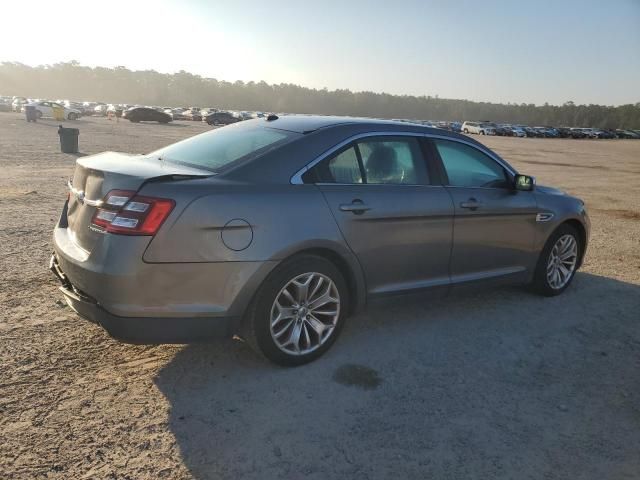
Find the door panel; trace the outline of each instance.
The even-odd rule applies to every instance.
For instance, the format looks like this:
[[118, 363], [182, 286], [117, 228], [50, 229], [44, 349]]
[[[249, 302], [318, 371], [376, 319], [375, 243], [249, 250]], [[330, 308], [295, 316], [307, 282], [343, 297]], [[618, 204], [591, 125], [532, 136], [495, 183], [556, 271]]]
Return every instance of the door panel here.
[[521, 273], [531, 267], [536, 221], [536, 203], [534, 195], [530, 192], [521, 191], [516, 193], [506, 189], [447, 187], [452, 196], [455, 208], [454, 233], [451, 268], [452, 283], [497, 276]]
[[453, 205], [450, 196], [443, 186], [397, 185], [355, 185], [321, 184], [317, 187], [322, 191], [349, 246], [358, 258], [365, 275], [369, 294], [384, 294], [435, 286], [448, 285], [453, 222]]
[[499, 277], [525, 277], [532, 265], [536, 220], [536, 200], [532, 192], [516, 191], [513, 187], [513, 173], [485, 151], [469, 143], [453, 140], [434, 139], [433, 143], [442, 166], [448, 191], [451, 195], [455, 209], [453, 247], [450, 273], [453, 284]]

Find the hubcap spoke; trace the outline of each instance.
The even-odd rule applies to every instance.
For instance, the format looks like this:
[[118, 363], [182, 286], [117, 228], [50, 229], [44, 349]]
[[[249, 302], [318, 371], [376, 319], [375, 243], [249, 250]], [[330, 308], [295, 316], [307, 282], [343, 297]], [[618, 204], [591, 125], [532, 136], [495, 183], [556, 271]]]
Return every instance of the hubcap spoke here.
[[296, 352], [300, 352], [300, 337], [302, 328], [302, 324], [300, 322], [296, 322], [296, 324], [294, 325], [288, 340], [288, 344], [291, 345]]
[[297, 305], [298, 303], [293, 297], [289, 291], [285, 288], [281, 293], [291, 305]]
[[288, 282], [278, 294], [272, 306], [270, 329], [272, 337], [279, 349], [288, 354], [301, 355], [309, 353], [324, 344], [333, 332], [340, 316], [340, 297], [336, 286], [330, 278], [317, 272], [312, 272], [299, 275]]
[[290, 319], [289, 321], [285, 323], [284, 327], [283, 327], [278, 331], [276, 333], [272, 327], [274, 338], [279, 338], [281, 337], [288, 331], [291, 326], [295, 321], [295, 319]]
[[311, 315], [309, 319], [306, 320], [307, 324], [312, 328], [317, 335], [321, 338], [325, 331], [328, 327], [315, 317], [316, 316]]
[[295, 280], [291, 282], [296, 288], [297, 294], [297, 303], [302, 304], [308, 300], [308, 296], [309, 286], [314, 278], [314, 274], [310, 274], [305, 278], [299, 280]]
[[325, 293], [312, 302], [309, 306], [310, 309], [315, 311], [318, 308], [333, 302], [335, 302], [338, 300], [335, 298], [331, 297], [330, 293], [330, 288], [329, 288], [326, 293]]

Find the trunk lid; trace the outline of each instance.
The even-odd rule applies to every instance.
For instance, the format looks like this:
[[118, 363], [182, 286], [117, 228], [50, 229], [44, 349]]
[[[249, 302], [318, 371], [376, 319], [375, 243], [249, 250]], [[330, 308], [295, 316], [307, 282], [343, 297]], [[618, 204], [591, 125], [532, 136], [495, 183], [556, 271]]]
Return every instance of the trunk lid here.
[[69, 181], [70, 193], [67, 212], [67, 222], [71, 237], [77, 245], [89, 253], [103, 233], [90, 228], [92, 218], [98, 207], [97, 203], [102, 200], [110, 190], [125, 190], [138, 191], [145, 182], [163, 180], [169, 181], [211, 176], [212, 172], [174, 163], [168, 163], [155, 157], [109, 152], [105, 152], [100, 154], [78, 158], [73, 178]]

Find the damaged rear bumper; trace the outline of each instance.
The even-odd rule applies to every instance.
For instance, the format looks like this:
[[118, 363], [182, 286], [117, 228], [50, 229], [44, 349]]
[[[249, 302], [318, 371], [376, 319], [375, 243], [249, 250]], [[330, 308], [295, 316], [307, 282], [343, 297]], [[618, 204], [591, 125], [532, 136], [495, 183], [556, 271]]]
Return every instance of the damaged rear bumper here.
[[231, 335], [240, 317], [227, 316], [223, 317], [188, 317], [184, 316], [174, 317], [125, 317], [112, 314], [102, 307], [98, 301], [74, 286], [61, 267], [55, 254], [50, 259], [50, 269], [61, 283], [60, 289], [68, 305], [79, 315], [86, 320], [100, 325], [114, 338], [128, 343], [145, 344], [174, 343], [189, 343], [209, 340], [218, 337]]

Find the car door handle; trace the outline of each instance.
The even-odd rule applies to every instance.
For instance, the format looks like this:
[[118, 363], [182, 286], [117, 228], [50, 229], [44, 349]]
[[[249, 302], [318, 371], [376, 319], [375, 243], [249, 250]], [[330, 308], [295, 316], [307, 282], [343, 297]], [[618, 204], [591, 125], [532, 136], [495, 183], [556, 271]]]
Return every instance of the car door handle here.
[[473, 198], [472, 198], [468, 200], [468, 201], [460, 203], [460, 207], [468, 209], [475, 210], [481, 207], [482, 203]]
[[356, 199], [357, 200], [353, 200], [351, 204], [341, 204], [339, 207], [340, 210], [344, 212], [351, 212], [355, 214], [361, 214], [372, 209], [361, 201]]

